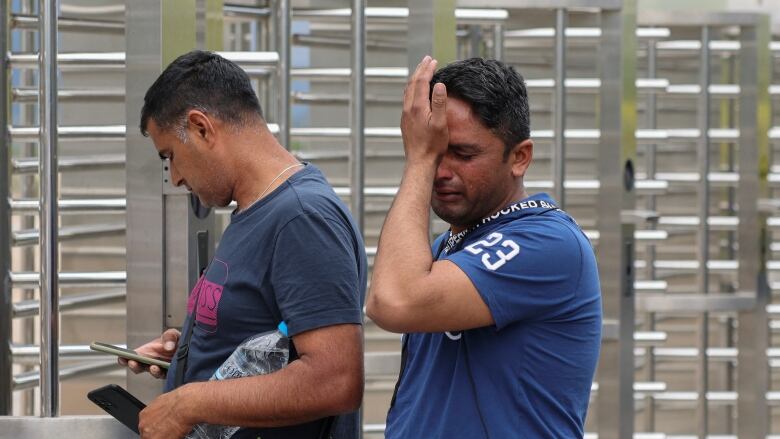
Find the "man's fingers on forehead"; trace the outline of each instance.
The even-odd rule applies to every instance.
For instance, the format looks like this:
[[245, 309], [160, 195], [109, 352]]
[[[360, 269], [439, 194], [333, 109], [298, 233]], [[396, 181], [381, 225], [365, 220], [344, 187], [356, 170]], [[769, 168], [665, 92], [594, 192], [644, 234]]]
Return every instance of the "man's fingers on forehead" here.
[[404, 91], [403, 104], [405, 109], [407, 109], [411, 106], [413, 99], [415, 88], [415, 83], [413, 78], [408, 81]]
[[[424, 74], [427, 72], [423, 72], [419, 75], [417, 75], [414, 81], [415, 85], [415, 87], [420, 87], [424, 88], [429, 83], [430, 79], [429, 75]], [[417, 91], [416, 88], [415, 91]]]
[[405, 91], [404, 95], [405, 105], [407, 99], [409, 100], [408, 104], [410, 105], [417, 93], [417, 83], [420, 77], [420, 75], [426, 62], [428, 57], [427, 58], [427, 54], [423, 59], [417, 66], [413, 74], [409, 78]]
[[419, 71], [421, 67], [425, 62], [425, 58], [423, 58], [418, 64], [415, 68], [413, 75], [414, 74], [415, 74]]
[[423, 66], [429, 62], [430, 58], [430, 56], [429, 55], [425, 55], [422, 59], [420, 63], [419, 62], [418, 67], [419, 69], [422, 65]]
[[428, 65], [428, 73], [430, 74], [431, 78], [432, 76], [435, 71], [438, 64], [438, 61], [435, 59], [431, 59], [430, 63]]
[[[419, 101], [421, 105], [425, 105], [425, 107], [429, 107], [430, 84], [435, 68], [437, 61], [432, 59], [431, 59], [416, 79], [415, 100]], [[423, 101], [426, 104], [422, 104]]]
[[430, 58], [427, 54], [417, 66], [412, 77], [413, 79], [417, 77], [423, 70], [424, 72], [424, 67], [429, 63], [430, 59]]
[[429, 81], [433, 74], [437, 62], [434, 58], [429, 58], [427, 62], [423, 71], [423, 74], [427, 81]]
[[427, 75], [428, 67], [432, 59], [430, 56], [426, 55], [417, 66], [414, 72], [409, 78], [406, 86], [404, 90], [404, 97], [403, 101], [404, 109], [409, 110], [413, 106], [416, 99], [418, 99], [421, 94], [425, 93], [427, 98], [428, 84], [430, 78], [426, 79]]

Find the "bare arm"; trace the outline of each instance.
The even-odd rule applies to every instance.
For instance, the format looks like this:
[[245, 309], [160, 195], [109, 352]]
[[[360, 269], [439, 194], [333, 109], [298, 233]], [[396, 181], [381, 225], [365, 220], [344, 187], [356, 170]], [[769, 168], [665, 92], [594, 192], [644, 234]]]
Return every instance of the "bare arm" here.
[[327, 327], [306, 332], [295, 336], [294, 342], [300, 358], [274, 374], [222, 381], [212, 381], [187, 385], [184, 390], [187, 397], [192, 397], [191, 412], [194, 422], [261, 427], [292, 425], [355, 410], [360, 406], [363, 390], [363, 371], [361, 326], [352, 324]]
[[143, 437], [183, 437], [195, 424], [204, 423], [253, 427], [273, 427], [293, 425], [356, 410], [361, 403], [363, 390], [362, 326], [353, 324], [342, 324], [308, 331], [295, 336], [294, 342], [300, 358], [283, 369], [272, 374], [219, 381], [191, 383], [159, 397], [142, 412], [139, 426]]
[[453, 263], [446, 261], [434, 263], [429, 244], [429, 214], [432, 189], [437, 167], [448, 146], [446, 111], [446, 90], [443, 84], [436, 84], [430, 103], [428, 99], [431, 79], [437, 62], [426, 57], [417, 68], [406, 87], [401, 125], [407, 161], [400, 187], [381, 232], [367, 305], [368, 316], [380, 326], [393, 332], [425, 332], [459, 330], [490, 325], [494, 322], [491, 313], [467, 275]]

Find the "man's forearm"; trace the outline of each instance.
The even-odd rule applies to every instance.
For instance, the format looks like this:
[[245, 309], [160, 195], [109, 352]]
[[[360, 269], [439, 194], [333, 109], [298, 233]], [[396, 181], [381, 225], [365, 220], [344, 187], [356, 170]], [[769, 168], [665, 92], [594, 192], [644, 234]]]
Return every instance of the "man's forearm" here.
[[211, 381], [188, 384], [182, 387], [182, 413], [192, 424], [203, 423], [252, 427], [276, 427], [298, 424], [354, 410], [358, 407], [362, 396], [362, 376], [348, 373], [326, 373], [304, 357], [273, 374], [217, 381]]
[[384, 294], [386, 290], [396, 291], [405, 290], [409, 283], [426, 275], [430, 270], [432, 263], [429, 240], [429, 223], [431, 194], [436, 167], [435, 159], [428, 162], [408, 163], [397, 195], [389, 212], [381, 232], [372, 280], [372, 293]]

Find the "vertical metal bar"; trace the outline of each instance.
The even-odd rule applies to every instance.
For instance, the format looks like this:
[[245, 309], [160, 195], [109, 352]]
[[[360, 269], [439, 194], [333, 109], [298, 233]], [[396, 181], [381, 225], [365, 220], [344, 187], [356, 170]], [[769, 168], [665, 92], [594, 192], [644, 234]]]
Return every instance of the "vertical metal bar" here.
[[438, 60], [440, 67], [456, 60], [456, 39], [455, 0], [408, 0], [409, 15], [408, 24], [408, 32], [409, 40], [407, 48], [408, 66], [411, 73], [425, 55], [429, 55]]
[[504, 24], [496, 24], [493, 28], [493, 56], [495, 60], [503, 61], [505, 55], [504, 52]]
[[207, 0], [195, 0], [196, 26], [196, 44], [195, 48], [201, 50], [206, 50], [206, 6]]
[[349, 161], [351, 194], [350, 199], [350, 208], [360, 230], [364, 229], [364, 193], [365, 178], [364, 173], [365, 151], [365, 66], [366, 44], [365, 0], [352, 0], [352, 34], [350, 107], [351, 147]]
[[[258, 51], [269, 51], [269, 35], [272, 31], [270, 28], [274, 15], [269, 16], [255, 17], [252, 22], [252, 33], [253, 37], [251, 47]], [[257, 91], [260, 102], [264, 111], [268, 112], [268, 100], [271, 87], [268, 86], [268, 81], [257, 80]]]
[[[224, 23], [223, 19], [224, 15], [224, 0], [207, 0], [205, 7], [205, 46], [207, 50], [224, 50]], [[255, 42], [252, 40], [249, 45]]]
[[[270, 1], [271, 9], [271, 14], [267, 22], [265, 43], [266, 43], [263, 50], [279, 52], [279, 25], [277, 18], [279, 15], [279, 1]], [[265, 89], [267, 93], [261, 97], [263, 100], [263, 110], [267, 120], [279, 121], [279, 105], [277, 104], [279, 95], [278, 84], [267, 84]], [[262, 86], [259, 90], [263, 90]]]
[[[195, 4], [196, 20], [196, 48], [201, 50], [218, 51], [225, 50], [223, 40], [224, 33], [223, 16], [224, 3], [223, 0], [196, 0]], [[253, 46], [254, 40], [248, 41], [249, 51], [256, 50]]]
[[482, 57], [482, 30], [481, 25], [472, 25], [468, 27], [469, 35], [469, 57]]
[[[0, 416], [12, 416], [12, 400], [13, 362], [10, 348], [12, 333], [12, 292], [10, 276], [11, 265], [11, 211], [8, 201], [10, 193], [11, 145], [8, 128], [11, 122], [10, 101], [10, 75], [8, 63], [3, 62], [0, 68], [0, 388]], [[0, 52], [4, 58], [10, 47], [10, 26], [11, 2], [3, 0], [0, 4]]]
[[291, 112], [290, 105], [291, 83], [290, 75], [291, 65], [291, 18], [292, 14], [291, 7], [291, 0], [277, 0], [276, 7], [277, 38], [276, 36], [277, 48], [279, 55], [279, 64], [277, 73], [278, 81], [278, 98], [279, 112], [278, 116], [279, 134], [279, 143], [289, 150], [291, 148], [290, 139], [290, 118]]
[[[736, 260], [736, 231], [722, 231], [717, 239], [720, 244], [718, 258], [728, 260]], [[735, 145], [730, 142], [720, 142], [720, 171], [735, 172]], [[720, 59], [721, 72], [720, 77], [720, 83], [727, 84], [735, 83], [735, 70], [736, 54], [730, 53]], [[720, 128], [734, 128], [735, 99], [721, 99], [720, 104]], [[734, 362], [726, 362], [723, 366], [723, 370], [719, 373], [721, 380], [715, 385], [730, 391], [736, 391], [735, 385], [736, 369]], [[721, 346], [736, 348], [736, 319], [730, 315], [722, 322], [723, 334]], [[719, 216], [736, 216], [736, 187], [722, 188], [722, 200], [726, 205], [720, 211]], [[734, 433], [736, 406], [729, 405], [724, 408], [724, 424], [725, 432]], [[734, 292], [733, 283], [725, 279], [721, 279], [718, 288], [718, 292]]]
[[59, 413], [59, 367], [58, 363], [59, 343], [58, 276], [58, 214], [57, 107], [57, 26], [58, 0], [39, 0], [39, 7], [39, 42], [39, 101], [40, 123], [39, 155], [40, 199], [40, 242], [41, 264], [40, 270], [41, 364], [41, 417], [56, 417]]
[[[364, 232], [365, 218], [364, 191], [365, 181], [364, 171], [365, 167], [365, 91], [366, 25], [365, 14], [366, 0], [352, 0], [352, 7], [351, 25], [352, 33], [350, 100], [350, 117], [351, 137], [349, 161], [351, 194], [350, 199], [350, 206], [352, 214], [361, 232]], [[358, 437], [362, 438], [363, 412], [362, 404], [357, 417], [357, 425]]]
[[741, 44], [738, 76], [741, 89], [739, 101], [739, 127], [740, 133], [738, 153], [740, 182], [737, 191], [739, 224], [737, 229], [738, 287], [740, 292], [755, 292], [757, 300], [755, 310], [739, 312], [738, 333], [737, 389], [739, 396], [737, 406], [737, 437], [764, 438], [769, 433], [770, 415], [765, 395], [770, 386], [770, 374], [766, 352], [771, 341], [766, 310], [770, 294], [767, 282], [766, 266], [768, 241], [767, 236], [766, 215], [758, 209], [757, 201], [769, 195], [767, 176], [769, 172], [769, 142], [768, 135], [771, 119], [771, 102], [768, 90], [770, 81], [769, 77], [772, 66], [769, 49], [770, 33], [769, 15], [758, 15], [755, 26], [742, 26], [741, 31]]
[[[657, 144], [648, 144], [645, 149], [646, 169], [647, 178], [654, 180], [657, 169]], [[647, 129], [657, 129], [657, 95], [652, 91], [648, 94], [646, 107]], [[653, 394], [648, 394], [645, 399], [645, 431], [650, 432], [655, 430], [655, 406]], [[647, 59], [648, 66], [647, 78], [657, 78], [657, 48], [655, 40], [649, 40], [648, 44]], [[656, 246], [651, 243], [646, 246], [645, 254], [647, 279], [652, 280], [656, 278], [656, 272], [654, 263], [656, 259]], [[654, 382], [656, 378], [655, 361], [655, 351], [653, 346], [649, 346], [647, 350], [645, 368], [646, 366], [646, 378], [648, 382]], [[646, 208], [650, 211], [656, 211], [656, 196], [651, 194], [647, 196]], [[655, 313], [651, 312], [647, 316], [649, 331], [654, 331], [656, 327]], [[651, 229], [657, 228], [655, 221], [649, 225]]]
[[633, 170], [636, 157], [636, 90], [635, 86], [636, 64], [636, 0], [623, 0], [621, 10], [602, 10], [600, 19], [602, 32], [597, 63], [600, 67], [601, 85], [597, 110], [601, 135], [598, 148], [597, 173], [601, 187], [597, 197], [597, 228], [600, 234], [599, 247], [599, 275], [601, 281], [605, 332], [602, 337], [601, 353], [597, 373], [599, 388], [596, 404], [598, 439], [623, 439], [633, 437], [635, 415], [633, 386], [635, 369], [633, 336], [635, 323], [634, 298], [634, 224], [630, 220], [624, 221], [622, 212], [635, 209], [635, 194], [633, 182]]
[[564, 209], [566, 204], [564, 187], [565, 171], [565, 142], [566, 96], [565, 80], [566, 76], [566, 42], [565, 31], [568, 19], [566, 10], [561, 8], [556, 10], [555, 39], [555, 79], [554, 104], [555, 108], [554, 117], [554, 130], [555, 140], [552, 165], [553, 169], [554, 196], [560, 207]]
[[[710, 98], [709, 94], [710, 78], [710, 30], [708, 26], [703, 26], [701, 30], [701, 44], [699, 74], [699, 81], [700, 93], [698, 97], [698, 128], [700, 132], [697, 147], [697, 162], [700, 179], [697, 194], [699, 226], [697, 233], [697, 257], [699, 265], [697, 280], [697, 287], [700, 294], [709, 294], [709, 272], [708, 268], [709, 254], [709, 227], [708, 223], [710, 198], [710, 188], [708, 176], [710, 165], [709, 142], [710, 116]], [[698, 401], [696, 411], [698, 438], [703, 439], [707, 437], [709, 415], [707, 395], [709, 387], [709, 364], [706, 352], [709, 345], [709, 312], [703, 312], [699, 317], [699, 335], [698, 344], [697, 379]]]
[[[32, 344], [37, 343], [36, 327], [40, 324], [34, 319], [26, 319], [22, 324], [21, 342]], [[23, 406], [16, 411], [23, 415], [34, 415], [38, 404], [35, 396], [36, 390], [33, 388], [23, 393]], [[33, 174], [22, 178], [21, 196], [35, 198], [38, 194], [38, 187], [37, 176]], [[28, 52], [37, 51], [37, 30], [30, 30], [24, 33], [21, 43], [21, 50]], [[20, 124], [28, 126], [37, 125], [38, 115], [37, 105], [27, 104]], [[36, 261], [36, 249], [33, 245], [25, 249], [21, 266], [31, 271], [35, 271]], [[23, 85], [31, 87], [36, 86], [37, 72], [29, 70], [23, 73]], [[34, 15], [37, 0], [27, 0], [22, 2], [22, 13]], [[26, 229], [36, 229], [35, 216], [24, 216], [21, 220], [21, 228]], [[23, 152], [25, 157], [32, 157], [37, 154], [38, 145], [32, 141], [25, 145]], [[34, 300], [36, 293], [35, 289], [24, 289], [23, 294], [23, 300]], [[23, 371], [28, 372], [33, 370], [35, 366], [23, 366]]]

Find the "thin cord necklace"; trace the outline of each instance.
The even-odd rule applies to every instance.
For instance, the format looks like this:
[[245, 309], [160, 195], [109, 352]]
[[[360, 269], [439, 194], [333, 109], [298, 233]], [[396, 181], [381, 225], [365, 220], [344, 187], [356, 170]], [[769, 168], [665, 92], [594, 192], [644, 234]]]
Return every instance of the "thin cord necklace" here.
[[298, 163], [292, 165], [285, 168], [275, 177], [271, 181], [261, 194], [251, 203], [245, 208], [240, 210], [244, 211], [253, 205], [262, 198], [271, 187], [275, 181], [277, 181], [284, 173], [293, 168], [301, 166], [304, 166], [304, 163]]

